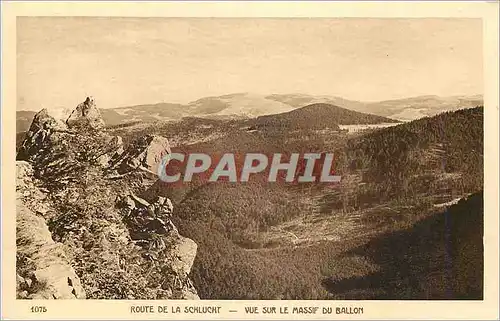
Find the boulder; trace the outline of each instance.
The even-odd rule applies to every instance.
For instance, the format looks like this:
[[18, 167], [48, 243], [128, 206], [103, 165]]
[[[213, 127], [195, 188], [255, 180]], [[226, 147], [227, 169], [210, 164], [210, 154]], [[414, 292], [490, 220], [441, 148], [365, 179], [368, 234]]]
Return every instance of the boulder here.
[[154, 135], [147, 135], [135, 140], [130, 145], [114, 162], [113, 167], [117, 169], [120, 174], [122, 174], [133, 171], [138, 169], [157, 175], [158, 169], [164, 159], [171, 151], [169, 143], [167, 139], [163, 137]]
[[100, 134], [105, 138], [106, 144], [106, 148], [105, 153], [100, 156], [97, 160], [99, 164], [103, 167], [109, 168], [109, 167], [115, 160], [119, 158], [124, 151], [123, 146], [123, 141], [122, 137], [118, 136], [112, 136], [107, 134], [104, 132]]
[[135, 240], [151, 240], [158, 235], [166, 235], [167, 237], [178, 236], [178, 231], [174, 224], [171, 222], [171, 218], [173, 210], [173, 205], [169, 199], [162, 197], [157, 198], [153, 203], [151, 203], [137, 196], [133, 193], [124, 197], [119, 195], [116, 200], [116, 206], [122, 210], [122, 214], [129, 230], [131, 238]]
[[200, 300], [200, 298], [197, 293], [197, 291], [193, 288], [195, 287], [191, 287], [190, 289], [183, 291], [181, 299], [188, 300]]
[[174, 243], [171, 250], [171, 254], [173, 258], [172, 265], [173, 270], [183, 276], [187, 276], [190, 272], [192, 267], [193, 266], [197, 251], [197, 244], [192, 240], [188, 238], [179, 235], [177, 242]]
[[111, 141], [110, 139], [110, 144], [113, 148], [115, 153], [115, 155], [120, 155], [124, 152], [123, 141], [122, 137], [120, 136], [112, 136]]
[[91, 97], [87, 97], [85, 101], [81, 103], [75, 108], [66, 121], [67, 126], [72, 129], [81, 130], [104, 130], [105, 124], [100, 112], [96, 105], [95, 100]]
[[25, 205], [32, 211], [36, 213], [40, 213], [43, 217], [48, 211], [47, 203], [44, 201], [47, 195], [47, 194], [36, 187], [33, 178], [33, 169], [30, 163], [23, 161], [16, 161], [16, 170], [17, 174], [16, 179], [16, 187], [17, 197], [21, 199]]
[[194, 263], [197, 251], [197, 244], [192, 240], [177, 234], [176, 240], [169, 249], [171, 260], [170, 264], [173, 271], [180, 282], [181, 286], [177, 288], [175, 286], [176, 282], [174, 282], [174, 288], [178, 291], [174, 291], [174, 298], [188, 300], [198, 300], [200, 299], [194, 286], [189, 278], [189, 274]]

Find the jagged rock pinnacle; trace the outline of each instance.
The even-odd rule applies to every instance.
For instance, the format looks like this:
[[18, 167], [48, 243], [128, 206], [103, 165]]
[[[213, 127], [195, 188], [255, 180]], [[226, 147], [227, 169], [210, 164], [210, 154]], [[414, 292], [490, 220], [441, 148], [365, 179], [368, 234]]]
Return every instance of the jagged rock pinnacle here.
[[54, 132], [67, 130], [67, 126], [62, 120], [58, 119], [48, 110], [44, 108], [35, 115], [30, 127], [20, 148], [17, 155], [17, 159], [22, 160], [27, 160], [31, 156], [37, 153], [52, 134]]
[[76, 129], [86, 129], [101, 130], [105, 128], [105, 124], [97, 107], [94, 98], [90, 96], [82, 103], [80, 103], [70, 115], [66, 121], [69, 128]]
[[[98, 131], [104, 131], [105, 124], [95, 103], [93, 97], [87, 97], [85, 101], [77, 106], [69, 116], [65, 123], [61, 118], [62, 114], [55, 109], [48, 109], [44, 108], [37, 113], [34, 118], [23, 142], [18, 152], [17, 159], [22, 160], [26, 160], [32, 156], [37, 154], [43, 147], [46, 141], [52, 138], [56, 140], [64, 140], [60, 133], [69, 131], [74, 132], [78, 132], [82, 134]], [[54, 135], [58, 138], [53, 137]]]

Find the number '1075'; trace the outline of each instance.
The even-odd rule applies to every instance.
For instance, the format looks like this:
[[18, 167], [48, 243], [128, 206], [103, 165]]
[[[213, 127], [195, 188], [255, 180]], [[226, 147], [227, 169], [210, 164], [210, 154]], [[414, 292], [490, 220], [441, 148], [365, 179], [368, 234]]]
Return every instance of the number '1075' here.
[[32, 306], [31, 308], [31, 312], [34, 313], [40, 313], [47, 312], [47, 308], [44, 306]]

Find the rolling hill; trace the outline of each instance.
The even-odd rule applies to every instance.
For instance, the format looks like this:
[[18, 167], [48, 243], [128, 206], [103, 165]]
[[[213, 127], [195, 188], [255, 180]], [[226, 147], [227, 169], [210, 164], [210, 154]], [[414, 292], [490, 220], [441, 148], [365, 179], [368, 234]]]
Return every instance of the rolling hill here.
[[[445, 111], [454, 110], [482, 105], [482, 95], [442, 97], [434, 96], [422, 96], [377, 102], [364, 102], [346, 99], [334, 96], [317, 96], [302, 94], [282, 94], [262, 95], [247, 93], [236, 93], [227, 95], [207, 97], [185, 104], [161, 103], [119, 107], [108, 109], [101, 109], [102, 116], [107, 125], [111, 126], [138, 121], [145, 122], [178, 120], [184, 117], [197, 117], [227, 119], [251, 118], [266, 115], [282, 113], [298, 108], [317, 103], [329, 104], [342, 107], [351, 110], [390, 118], [402, 121], [408, 121], [427, 116], [432, 116]], [[33, 111], [17, 111], [17, 132], [23, 132], [28, 128], [34, 115]]]
[[483, 99], [482, 95], [464, 96], [458, 96], [442, 97], [428, 95], [430, 96], [421, 96], [395, 100], [390, 100], [373, 103], [368, 104], [367, 109], [368, 110], [375, 114], [405, 121], [413, 120], [427, 116], [433, 116], [446, 111], [451, 111], [483, 105]]
[[359, 111], [363, 111], [366, 104], [360, 101], [345, 99], [341, 97], [324, 95], [318, 95], [320, 96], [297, 93], [295, 94], [274, 94], [266, 96], [266, 99], [278, 101], [284, 103], [293, 107], [297, 108], [312, 104], [319, 103], [323, 103], [330, 104], [343, 107], [349, 109]]
[[344, 107], [356, 111], [363, 112], [386, 117], [402, 121], [408, 121], [417, 119], [428, 116], [433, 116], [443, 112], [478, 106], [483, 104], [483, 95], [469, 95], [441, 97], [434, 95], [428, 95], [375, 102], [365, 102], [346, 99], [334, 96], [315, 96], [303, 94], [276, 94], [265, 97], [267, 98], [285, 103], [297, 108], [308, 104], [317, 103], [326, 103]]
[[285, 112], [293, 109], [291, 106], [277, 101], [266, 99], [264, 96], [250, 93], [235, 93], [226, 95], [206, 97], [197, 100], [186, 104], [177, 104], [167, 103], [147, 104], [124, 107], [114, 108], [103, 112], [103, 119], [116, 117], [122, 121], [143, 121], [148, 122], [161, 120], [168, 121], [179, 120], [184, 117], [200, 117], [207, 118], [228, 119], [249, 118], [264, 115]]
[[192, 116], [218, 116], [255, 117], [263, 115], [282, 113], [294, 109], [289, 105], [276, 101], [267, 99], [262, 95], [247, 93], [237, 93], [215, 97], [208, 97], [197, 100], [188, 104]]
[[339, 129], [338, 125], [369, 124], [392, 123], [397, 121], [383, 117], [354, 111], [339, 107], [334, 105], [322, 103], [316, 103], [284, 113], [274, 115], [262, 116], [255, 118], [255, 128], [278, 128], [297, 129], [301, 128], [316, 129], [323, 129], [327, 128], [334, 129]]

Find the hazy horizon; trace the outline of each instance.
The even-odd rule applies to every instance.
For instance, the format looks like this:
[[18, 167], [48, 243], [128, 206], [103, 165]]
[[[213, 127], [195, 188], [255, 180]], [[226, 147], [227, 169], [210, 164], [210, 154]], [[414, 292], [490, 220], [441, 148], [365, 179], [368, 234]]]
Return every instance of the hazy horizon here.
[[[143, 103], [105, 107], [104, 108], [127, 108], [137, 106], [161, 104], [163, 103], [168, 104], [170, 103], [175, 104], [187, 105], [200, 99], [232, 95], [244, 94], [268, 96], [273, 95], [308, 95], [319, 98], [326, 97], [337, 98], [364, 103], [374, 103], [408, 99], [423, 97], [437, 97], [441, 98], [462, 97], [468, 97], [479, 96], [483, 97], [482, 93], [459, 95], [461, 94], [444, 96], [429, 94], [414, 96], [397, 97], [390, 99], [367, 101], [369, 100], [364, 100], [364, 101], [352, 99], [348, 97], [335, 96], [331, 95], [312, 95], [305, 93], [278, 93], [260, 94], [249, 92], [239, 92], [237, 93], [230, 93], [213, 96], [205, 96], [188, 102], [156, 101], [147, 101]], [[98, 108], [102, 108], [99, 103], [99, 97], [92, 95], [78, 97], [81, 99], [75, 99], [75, 106], [53, 106], [53, 108], [67, 108], [71, 109], [75, 107], [80, 103], [84, 101], [86, 97], [91, 96], [93, 97], [97, 104]], [[28, 109], [17, 108], [17, 111], [28, 111], [37, 112], [43, 108], [41, 107], [40, 108]], [[51, 106], [42, 106], [45, 108], [51, 108]]]
[[94, 96], [100, 109], [166, 102], [173, 103], [187, 103], [205, 97], [247, 92], [264, 95], [277, 94], [306, 94], [314, 96], [335, 96], [364, 102], [390, 100], [427, 95], [450, 96], [483, 94], [482, 45], [482, 21], [478, 19], [446, 18], [421, 19], [311, 18], [282, 19], [258, 18], [162, 18], [22, 17], [17, 20], [17, 85], [18, 89], [17, 110], [38, 110], [42, 108], [72, 108], [87, 96]]

